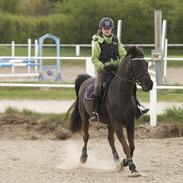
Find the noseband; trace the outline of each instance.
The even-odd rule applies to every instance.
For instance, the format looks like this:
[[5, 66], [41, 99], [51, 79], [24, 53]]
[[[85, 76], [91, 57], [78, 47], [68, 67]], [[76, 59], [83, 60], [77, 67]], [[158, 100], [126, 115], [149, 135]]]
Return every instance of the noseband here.
[[131, 58], [130, 67], [130, 74], [132, 78], [131, 80], [129, 79], [124, 78], [119, 76], [117, 73], [113, 72], [112, 72], [115, 76], [121, 80], [124, 80], [133, 84], [138, 83], [140, 86], [141, 84], [141, 83], [139, 79], [143, 76], [145, 75], [149, 75], [147, 74], [149, 73], [145, 72], [136, 76], [135, 75], [134, 71], [133, 62], [131, 61], [138, 60], [144, 60], [144, 58], [133, 58], [132, 60]]

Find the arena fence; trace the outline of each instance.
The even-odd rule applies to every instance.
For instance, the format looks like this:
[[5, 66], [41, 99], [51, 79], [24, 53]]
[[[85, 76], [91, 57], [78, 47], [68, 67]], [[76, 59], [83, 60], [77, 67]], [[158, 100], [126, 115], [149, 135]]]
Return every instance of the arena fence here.
[[[150, 101], [149, 99], [150, 105], [150, 125], [152, 126], [156, 126], [157, 124], [157, 104], [158, 106], [157, 99], [157, 91], [163, 89], [183, 89], [183, 86], [157, 86], [155, 79], [155, 73], [153, 70], [149, 70], [149, 74], [150, 73], [154, 83], [153, 88], [150, 92]], [[74, 88], [74, 84], [35, 84], [17, 83], [0, 83], [0, 87], [40, 87], [59, 88]], [[93, 76], [95, 75], [94, 67], [92, 63], [91, 62], [91, 57], [60, 57], [61, 61], [62, 59], [67, 60], [84, 60], [86, 63], [86, 73], [87, 73]], [[43, 58], [50, 59], [55, 59], [55, 57], [45, 57]], [[26, 57], [17, 57], [17, 59], [23, 59]], [[150, 58], [146, 58], [146, 59], [150, 61]], [[138, 88], [142, 88], [140, 87], [138, 86]], [[36, 58], [39, 59], [39, 57]]]

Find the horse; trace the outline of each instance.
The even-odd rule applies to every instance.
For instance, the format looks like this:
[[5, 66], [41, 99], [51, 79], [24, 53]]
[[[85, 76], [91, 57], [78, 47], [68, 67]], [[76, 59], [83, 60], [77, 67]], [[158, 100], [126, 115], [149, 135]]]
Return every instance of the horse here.
[[[153, 86], [153, 83], [148, 72], [148, 64], [144, 58], [144, 54], [142, 50], [138, 47], [134, 46], [129, 48], [126, 55], [123, 60], [118, 69], [114, 74], [105, 97], [103, 101], [101, 102], [99, 110], [99, 116], [100, 122], [107, 124], [108, 134], [108, 139], [112, 152], [114, 161], [122, 167], [129, 166], [129, 171], [130, 169], [132, 175], [138, 174], [136, 167], [132, 159], [135, 147], [134, 142], [134, 124], [136, 113], [136, 105], [133, 93], [134, 89], [137, 83], [142, 87], [143, 91], [147, 92], [151, 90]], [[87, 74], [80, 74], [75, 81], [76, 100], [71, 107], [73, 109], [70, 118], [70, 131], [75, 132], [82, 130], [83, 134], [84, 145], [82, 149], [82, 153], [80, 159], [81, 163], [86, 163], [88, 156], [87, 149], [87, 145], [89, 137], [88, 128], [89, 130], [89, 122], [88, 120], [92, 112], [92, 101], [86, 100], [85, 95], [87, 91], [88, 86], [94, 83], [95, 79]], [[121, 144], [126, 157], [120, 162], [119, 156], [115, 146], [114, 134], [115, 132], [118, 139]], [[123, 128], [126, 128], [127, 133], [128, 145], [123, 132]]]

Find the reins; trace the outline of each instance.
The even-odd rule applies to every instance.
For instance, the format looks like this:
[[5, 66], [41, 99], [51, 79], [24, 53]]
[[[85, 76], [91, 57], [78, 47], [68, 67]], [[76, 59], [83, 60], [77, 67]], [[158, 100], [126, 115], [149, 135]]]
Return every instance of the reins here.
[[120, 80], [126, 81], [130, 83], [135, 84], [137, 82], [134, 80], [132, 80], [121, 77], [116, 73], [113, 71], [111, 72]]
[[[148, 74], [147, 72], [140, 74], [136, 76], [135, 75], [133, 71], [132, 62], [130, 65], [131, 69], [131, 73], [130, 73], [132, 77], [132, 79], [130, 79], [124, 78], [120, 76], [116, 73], [113, 71], [112, 72], [118, 79], [129, 82], [130, 83], [135, 84], [137, 82], [139, 84], [141, 84], [140, 80], [139, 82], [139, 78], [140, 78], [145, 75], [149, 75]], [[135, 60], [144, 60], [144, 58], [135, 58], [131, 59], [132, 61]]]

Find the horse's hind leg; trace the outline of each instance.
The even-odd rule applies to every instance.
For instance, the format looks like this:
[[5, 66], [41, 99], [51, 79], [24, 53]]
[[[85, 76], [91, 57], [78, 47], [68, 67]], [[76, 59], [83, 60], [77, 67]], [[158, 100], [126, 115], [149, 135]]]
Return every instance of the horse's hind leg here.
[[123, 169], [123, 165], [122, 167], [119, 159], [119, 156], [116, 149], [115, 145], [114, 134], [114, 128], [112, 126], [108, 125], [108, 139], [112, 152], [114, 161], [116, 165], [116, 168], [114, 168], [118, 171], [121, 171]]
[[114, 130], [112, 126], [108, 125], [108, 140], [113, 154], [113, 158], [115, 162], [118, 161], [119, 161], [119, 157], [115, 146], [114, 134]]
[[88, 154], [87, 153], [87, 145], [89, 137], [88, 128], [89, 130], [89, 124], [88, 120], [85, 120], [83, 126], [82, 130], [83, 128], [83, 137], [84, 145], [82, 149], [82, 154], [80, 158], [80, 160], [83, 164], [84, 163], [87, 161]]

